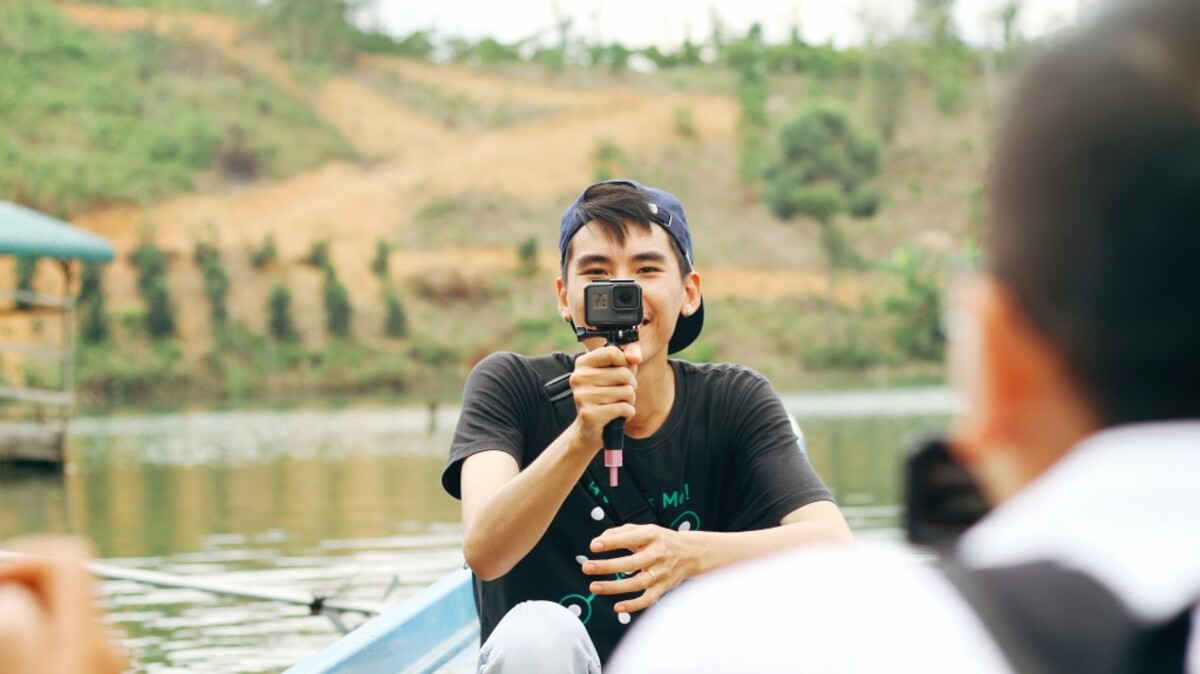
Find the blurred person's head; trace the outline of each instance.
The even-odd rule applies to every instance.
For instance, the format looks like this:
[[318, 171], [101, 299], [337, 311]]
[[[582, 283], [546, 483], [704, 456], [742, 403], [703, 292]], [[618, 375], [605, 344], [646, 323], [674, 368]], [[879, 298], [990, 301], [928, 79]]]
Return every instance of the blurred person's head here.
[[1117, 5], [1092, 23], [1053, 44], [1028, 67], [1015, 87], [998, 134], [990, 187], [991, 216], [987, 231], [988, 273], [975, 298], [979, 333], [970, 358], [977, 367], [968, 384], [973, 410], [957, 442], [959, 457], [972, 468], [992, 500], [1001, 500], [1047, 469], [1083, 437], [1107, 426], [1200, 417], [1200, 188], [1200, 3], [1193, 0], [1151, 0]]

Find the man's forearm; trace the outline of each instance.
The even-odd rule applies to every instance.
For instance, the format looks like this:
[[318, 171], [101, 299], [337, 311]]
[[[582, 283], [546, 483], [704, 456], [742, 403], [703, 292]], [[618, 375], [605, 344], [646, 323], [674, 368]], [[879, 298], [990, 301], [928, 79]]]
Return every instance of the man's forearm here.
[[532, 463], [488, 495], [464, 517], [464, 554], [473, 571], [484, 580], [491, 580], [506, 574], [534, 547], [544, 534], [572, 488], [584, 471], [594, 453], [579, 447], [580, 439], [573, 423]]
[[716, 532], [698, 531], [689, 533], [694, 546], [695, 574], [703, 573], [748, 559], [778, 551], [802, 543], [823, 543], [850, 544], [854, 540], [851, 533], [835, 503], [828, 501], [821, 501], [808, 505], [784, 519], [780, 526], [761, 530], [742, 532]]

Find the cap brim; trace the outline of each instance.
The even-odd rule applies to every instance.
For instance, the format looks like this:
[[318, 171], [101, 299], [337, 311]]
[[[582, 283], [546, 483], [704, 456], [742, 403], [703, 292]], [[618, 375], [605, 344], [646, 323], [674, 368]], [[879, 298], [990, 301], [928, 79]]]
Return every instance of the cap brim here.
[[702, 298], [700, 304], [696, 311], [689, 316], [680, 316], [668, 345], [668, 353], [673, 354], [683, 350], [693, 343], [702, 331], [704, 320], [704, 304]]

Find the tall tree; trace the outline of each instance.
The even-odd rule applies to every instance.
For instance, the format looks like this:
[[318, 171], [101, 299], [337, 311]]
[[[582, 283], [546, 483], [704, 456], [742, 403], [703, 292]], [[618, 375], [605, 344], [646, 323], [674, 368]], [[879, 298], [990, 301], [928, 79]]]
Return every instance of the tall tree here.
[[822, 247], [827, 257], [830, 300], [834, 293], [837, 269], [858, 259], [837, 225], [838, 216], [864, 217], [874, 214], [879, 204], [879, 193], [870, 185], [880, 168], [880, 147], [877, 141], [858, 130], [847, 115], [839, 109], [819, 104], [802, 111], [782, 129], [779, 140], [780, 156], [769, 166], [763, 197], [768, 207], [775, 216], [785, 221], [801, 216], [811, 218], [819, 225]]

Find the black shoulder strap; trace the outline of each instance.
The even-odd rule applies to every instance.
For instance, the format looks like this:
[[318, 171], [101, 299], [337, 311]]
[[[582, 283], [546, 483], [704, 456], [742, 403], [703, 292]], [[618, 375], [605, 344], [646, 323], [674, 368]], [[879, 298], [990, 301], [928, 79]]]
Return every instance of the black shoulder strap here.
[[[603, 455], [598, 451], [581, 480], [580, 487], [603, 508], [606, 504], [610, 506], [606, 511], [614, 511], [620, 523], [651, 524], [661, 524], [644, 497], [641, 488], [629, 470], [621, 470], [621, 482], [616, 488], [607, 485], [607, 470], [603, 465]], [[529, 358], [542, 383], [544, 391], [552, 405], [555, 415], [563, 429], [572, 423], [577, 414], [570, 386], [570, 377], [574, 368], [567, 369], [554, 354]], [[596, 488], [589, 489], [588, 481], [592, 482]]]
[[1148, 625], [1138, 619], [1106, 588], [1091, 577], [1050, 562], [1039, 562], [988, 569], [972, 569], [948, 558], [940, 563], [943, 572], [981, 619], [1017, 673], [1034, 674], [1065, 672], [1088, 672], [1092, 674], [1180, 674], [1184, 669], [1193, 606], [1161, 624]]

